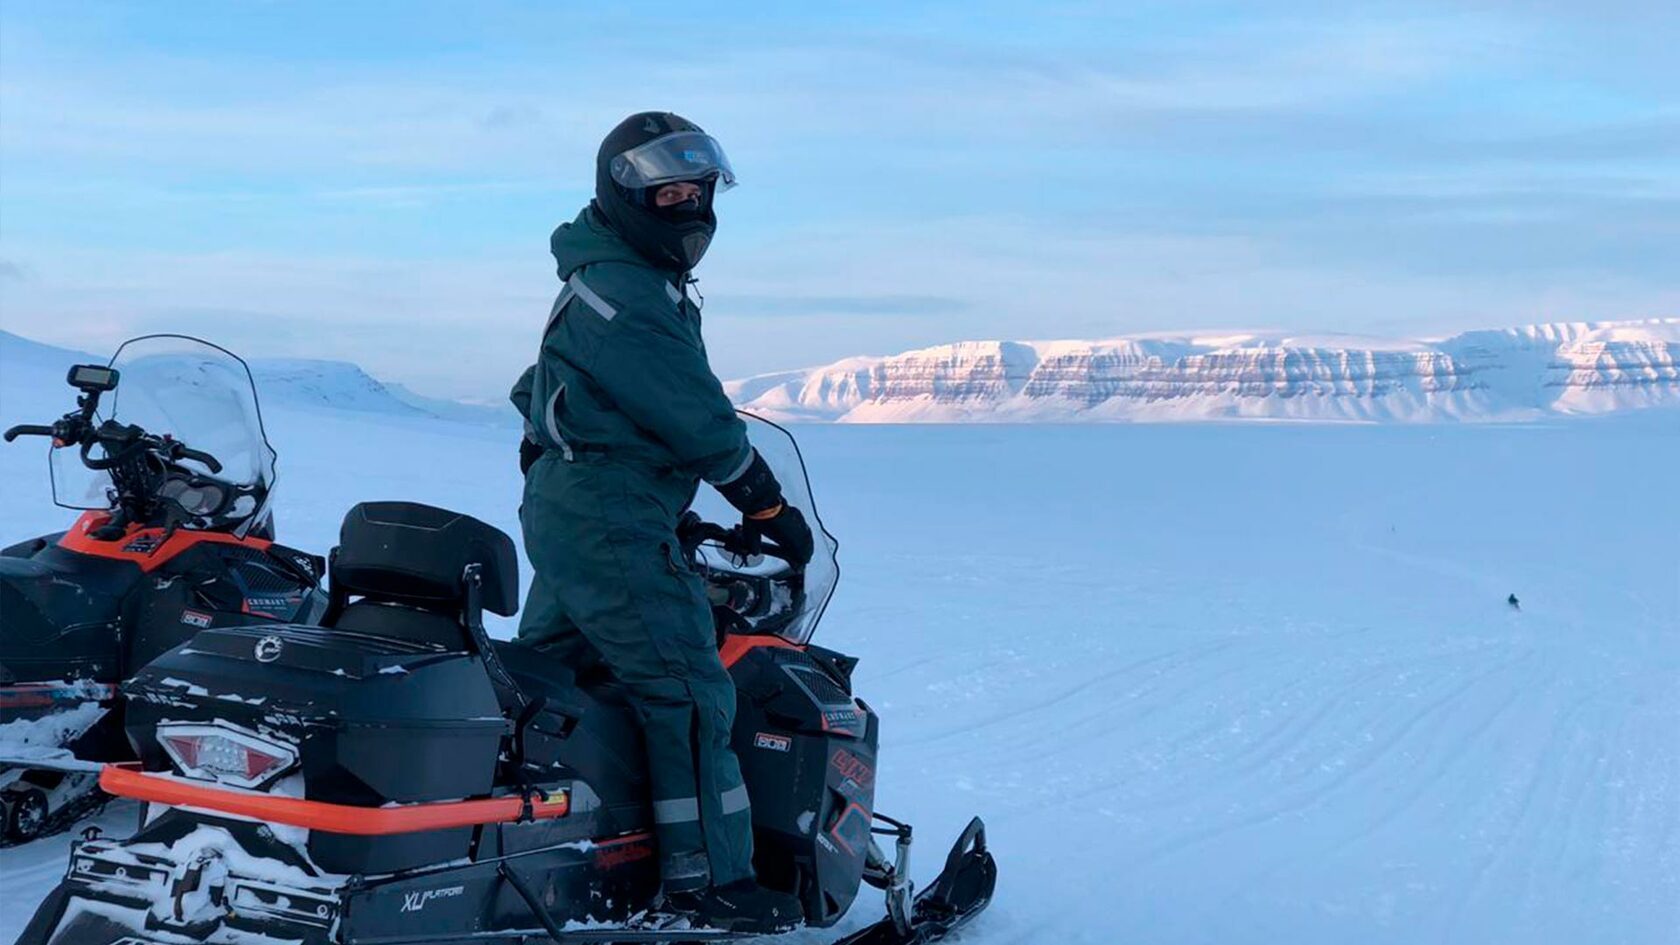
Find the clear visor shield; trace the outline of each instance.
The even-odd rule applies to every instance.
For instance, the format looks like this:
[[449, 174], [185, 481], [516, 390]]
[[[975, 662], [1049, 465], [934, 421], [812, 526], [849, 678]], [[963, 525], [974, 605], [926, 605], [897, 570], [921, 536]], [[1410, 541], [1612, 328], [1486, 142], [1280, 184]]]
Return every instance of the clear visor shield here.
[[718, 180], [718, 190], [725, 190], [736, 185], [736, 177], [719, 143], [711, 136], [698, 132], [678, 132], [662, 136], [614, 157], [609, 168], [612, 177], [622, 186], [633, 189], [653, 187], [673, 182], [701, 180], [715, 176]]
[[[796, 644], [809, 642], [834, 592], [839, 579], [838, 544], [819, 518], [803, 458], [792, 435], [784, 428], [750, 414], [740, 413], [748, 428], [749, 439], [780, 482], [785, 503], [800, 510], [812, 530], [815, 541], [813, 557], [796, 582], [789, 582], [796, 590], [789, 600], [777, 603], [794, 611], [790, 619], [774, 632]], [[778, 575], [790, 572], [788, 564], [770, 555], [740, 560], [715, 547], [704, 546], [699, 550], [706, 567], [746, 574]], [[713, 492], [708, 489], [694, 504], [694, 508], [705, 520], [726, 524], [741, 517]]]
[[[180, 460], [181, 466], [201, 476], [237, 487], [260, 487], [241, 499], [251, 507], [228, 510], [230, 517], [258, 520], [274, 484], [276, 454], [266, 439], [252, 375], [244, 361], [220, 347], [198, 339], [175, 335], [150, 335], [124, 342], [109, 363], [119, 374], [116, 388], [102, 396], [97, 419], [139, 426], [148, 433], [169, 436], [220, 461], [222, 469], [215, 473], [193, 460]], [[97, 509], [110, 507], [113, 484], [108, 473], [88, 469], [82, 462], [79, 448], [54, 448], [51, 459], [55, 501], [71, 507]], [[95, 446], [91, 456], [101, 458], [101, 451]]]

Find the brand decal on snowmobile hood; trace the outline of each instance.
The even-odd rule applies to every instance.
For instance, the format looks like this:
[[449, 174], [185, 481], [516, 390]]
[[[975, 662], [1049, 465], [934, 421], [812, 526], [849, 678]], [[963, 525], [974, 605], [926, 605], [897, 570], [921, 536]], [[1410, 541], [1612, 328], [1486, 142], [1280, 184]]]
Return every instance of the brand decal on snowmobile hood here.
[[244, 600], [244, 609], [246, 613], [276, 620], [285, 620], [290, 615], [296, 613], [303, 601], [304, 595], [299, 592], [294, 594], [280, 595], [259, 595], [247, 596]]
[[836, 749], [831, 759], [831, 764], [837, 772], [861, 786], [867, 787], [872, 785], [874, 780], [874, 769], [866, 762], [844, 749]]
[[269, 663], [279, 658], [284, 646], [284, 642], [280, 637], [273, 635], [262, 637], [254, 646], [254, 656], [258, 662]]

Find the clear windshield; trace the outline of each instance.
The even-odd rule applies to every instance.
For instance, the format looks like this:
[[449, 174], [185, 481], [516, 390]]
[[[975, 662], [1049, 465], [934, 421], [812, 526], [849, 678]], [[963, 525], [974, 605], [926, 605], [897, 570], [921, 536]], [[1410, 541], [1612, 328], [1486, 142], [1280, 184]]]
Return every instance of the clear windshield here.
[[[810, 641], [839, 580], [838, 541], [821, 524], [804, 461], [792, 433], [776, 424], [741, 411], [751, 441], [781, 483], [785, 502], [799, 509], [811, 527], [816, 541], [813, 559], [805, 568], [795, 598], [785, 603], [797, 610], [790, 622], [776, 631], [780, 636], [800, 644]], [[705, 546], [699, 551], [707, 566], [740, 573], [772, 575], [788, 572], [788, 566], [779, 559], [765, 555], [742, 561], [714, 547]], [[705, 520], [726, 524], [741, 518], [716, 493], [706, 489], [692, 506]]]
[[[192, 460], [179, 461], [191, 472], [243, 489], [245, 507], [232, 510], [230, 517], [250, 524], [263, 521], [275, 479], [275, 453], [266, 438], [252, 376], [245, 362], [227, 350], [203, 340], [179, 335], [148, 335], [129, 340], [119, 348], [108, 364], [119, 372], [116, 388], [102, 396], [97, 417], [140, 427], [150, 434], [169, 435], [194, 449], [211, 454], [223, 465], [217, 473]], [[78, 448], [53, 449], [52, 466], [55, 500], [70, 507], [100, 509], [111, 507], [112, 483], [108, 474], [85, 468]]]

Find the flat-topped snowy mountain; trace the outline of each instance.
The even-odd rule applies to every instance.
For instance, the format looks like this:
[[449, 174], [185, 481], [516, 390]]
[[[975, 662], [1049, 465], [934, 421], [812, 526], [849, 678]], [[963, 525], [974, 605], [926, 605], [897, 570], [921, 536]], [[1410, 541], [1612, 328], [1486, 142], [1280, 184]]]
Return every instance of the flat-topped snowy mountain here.
[[1680, 405], [1680, 318], [1642, 321], [1556, 324], [1476, 331], [1430, 341], [1254, 333], [1137, 335], [1097, 341], [971, 341], [878, 357], [852, 358], [819, 368], [757, 376], [725, 385], [739, 406], [774, 418], [852, 422], [1002, 422], [1258, 420], [1355, 421], [1510, 421]]

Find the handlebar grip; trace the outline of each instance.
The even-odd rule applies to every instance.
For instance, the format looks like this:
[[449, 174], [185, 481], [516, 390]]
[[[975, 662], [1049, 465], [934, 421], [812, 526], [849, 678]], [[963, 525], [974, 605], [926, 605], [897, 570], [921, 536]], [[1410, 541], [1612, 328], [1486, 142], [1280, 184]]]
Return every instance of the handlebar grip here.
[[26, 435], [52, 436], [54, 432], [51, 426], [25, 424], [11, 427], [3, 433], [5, 442], [11, 442], [19, 436]]
[[214, 457], [208, 453], [182, 446], [177, 453], [180, 458], [196, 461], [207, 467], [212, 474], [220, 473], [223, 468], [222, 464]]
[[745, 556], [767, 556], [777, 558], [797, 570], [802, 566], [795, 563], [791, 553], [774, 542], [759, 536], [754, 540], [750, 538], [741, 527], [725, 528], [714, 525], [710, 525], [717, 533], [707, 536], [716, 540], [721, 547], [732, 553]]

